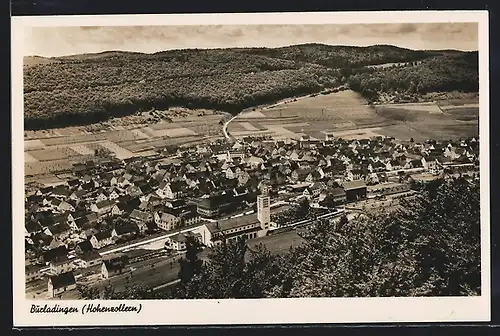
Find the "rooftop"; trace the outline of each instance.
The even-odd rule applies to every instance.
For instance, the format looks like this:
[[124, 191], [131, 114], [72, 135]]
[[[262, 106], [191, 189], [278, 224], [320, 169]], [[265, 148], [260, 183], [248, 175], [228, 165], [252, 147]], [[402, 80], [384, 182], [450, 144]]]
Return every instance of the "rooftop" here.
[[354, 180], [356, 181], [352, 181], [344, 182], [343, 186], [344, 190], [351, 190], [355, 189], [364, 188], [366, 187], [366, 183], [362, 180]]
[[217, 222], [211, 222], [206, 224], [208, 229], [212, 232], [224, 231], [244, 226], [252, 224], [258, 224], [257, 214], [253, 214], [240, 216], [227, 219], [221, 220]]
[[49, 280], [52, 284], [53, 288], [56, 289], [69, 286], [75, 284], [76, 282], [74, 275], [72, 271], [71, 271], [69, 272], [68, 272], [53, 276], [51, 276]]

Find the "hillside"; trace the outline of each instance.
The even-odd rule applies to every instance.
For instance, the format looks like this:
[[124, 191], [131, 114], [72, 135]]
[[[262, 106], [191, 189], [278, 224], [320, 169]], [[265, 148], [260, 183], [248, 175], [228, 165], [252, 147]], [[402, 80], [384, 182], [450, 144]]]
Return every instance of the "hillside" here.
[[[24, 71], [25, 129], [43, 129], [103, 121], [112, 116], [124, 116], [143, 110], [167, 108], [173, 106], [213, 109], [236, 113], [245, 108], [276, 101], [280, 99], [317, 92], [325, 89], [347, 84], [372, 100], [383, 92], [392, 90], [410, 80], [423, 92], [438, 90], [461, 90], [464, 84], [466, 90], [477, 90], [477, 55], [443, 51], [437, 52], [415, 51], [389, 46], [352, 47], [312, 44], [279, 48], [199, 49], [173, 50], [149, 54], [116, 51], [52, 58], [26, 57]], [[414, 65], [410, 64], [412, 70], [391, 67], [382, 69], [369, 69], [362, 66], [395, 62], [413, 62], [417, 60], [422, 62]], [[385, 79], [390, 83], [381, 85]]]

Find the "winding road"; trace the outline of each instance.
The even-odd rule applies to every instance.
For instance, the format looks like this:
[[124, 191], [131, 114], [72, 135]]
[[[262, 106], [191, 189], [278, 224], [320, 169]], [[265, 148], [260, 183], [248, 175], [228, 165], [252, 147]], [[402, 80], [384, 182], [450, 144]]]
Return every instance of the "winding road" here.
[[223, 128], [223, 133], [226, 139], [229, 140], [230, 140], [230, 137], [227, 131], [227, 130], [229, 123], [233, 121], [239, 114], [238, 114], [234, 116], [230, 119], [224, 123]]

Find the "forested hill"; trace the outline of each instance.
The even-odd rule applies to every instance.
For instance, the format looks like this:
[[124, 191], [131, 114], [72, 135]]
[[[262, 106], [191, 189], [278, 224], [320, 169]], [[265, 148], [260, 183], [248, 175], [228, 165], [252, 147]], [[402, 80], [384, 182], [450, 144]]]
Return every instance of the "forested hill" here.
[[[394, 90], [401, 84], [417, 94], [439, 90], [478, 90], [477, 52], [467, 53], [452, 51], [414, 51], [391, 46], [351, 47], [309, 44], [278, 48], [191, 49], [166, 51], [150, 54], [116, 51], [51, 58], [35, 56], [25, 57], [24, 69], [25, 129], [41, 129], [98, 122], [113, 116], [123, 116], [132, 114], [139, 110], [160, 109], [172, 106], [183, 106], [191, 108], [207, 108], [236, 113], [246, 108], [298, 95], [313, 93], [347, 84], [373, 101], [382, 92]], [[407, 63], [386, 68], [372, 69], [365, 66], [397, 62]]]
[[435, 56], [439, 56], [444, 54], [453, 53], [453, 51], [427, 51], [413, 50], [387, 45], [377, 45], [365, 47], [351, 46], [335, 46], [320, 44], [303, 44], [277, 48], [246, 48], [236, 49], [237, 51], [252, 54], [262, 55], [275, 58], [314, 63], [333, 68], [356, 67], [389, 63], [416, 61]]

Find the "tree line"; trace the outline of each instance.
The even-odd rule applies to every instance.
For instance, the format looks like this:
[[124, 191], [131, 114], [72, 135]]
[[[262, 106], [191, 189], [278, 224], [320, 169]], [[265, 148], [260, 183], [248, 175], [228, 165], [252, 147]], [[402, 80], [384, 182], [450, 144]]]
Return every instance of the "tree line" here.
[[[458, 53], [444, 54], [412, 51], [388, 46], [366, 47], [339, 47], [316, 45], [272, 49], [239, 49], [177, 50], [150, 54], [113, 52], [57, 58], [49, 62], [42, 62], [24, 67], [24, 116], [26, 129], [43, 129], [100, 122], [110, 118], [130, 115], [140, 111], [155, 108], [162, 109], [175, 106], [218, 110], [235, 114], [246, 108], [274, 102], [281, 99], [314, 93], [346, 84], [372, 102], [381, 93], [399, 91], [422, 93], [436, 91], [464, 90], [469, 91], [477, 90], [478, 84], [477, 65], [477, 53]], [[403, 69], [399, 67], [374, 69], [364, 66], [381, 62], [410, 61], [417, 59], [424, 61]]]

